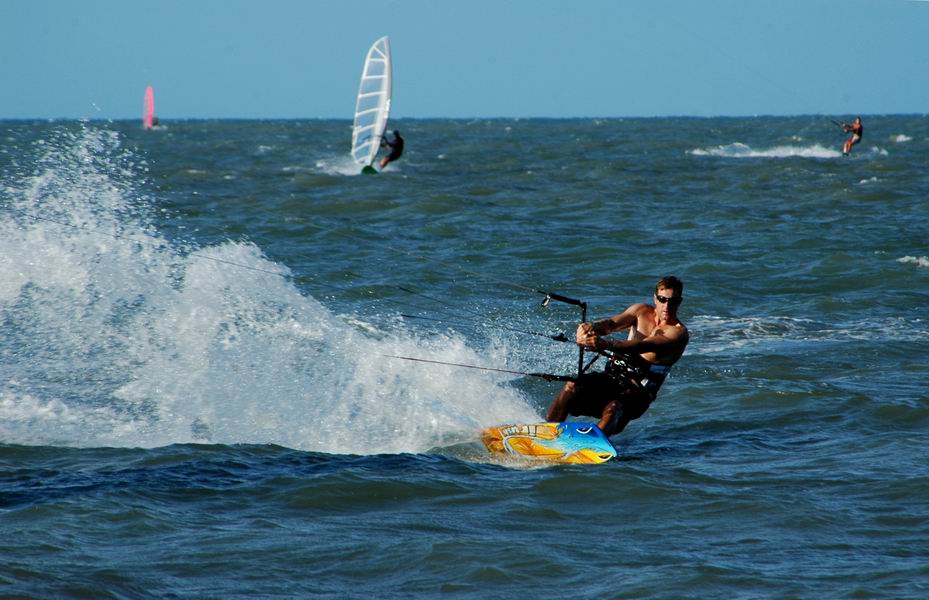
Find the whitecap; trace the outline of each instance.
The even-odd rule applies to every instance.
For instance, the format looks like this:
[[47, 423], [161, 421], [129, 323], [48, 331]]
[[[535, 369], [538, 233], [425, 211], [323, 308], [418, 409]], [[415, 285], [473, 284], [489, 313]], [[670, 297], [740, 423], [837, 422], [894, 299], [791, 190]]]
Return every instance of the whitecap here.
[[[726, 317], [707, 315], [696, 315], [690, 321], [690, 326], [701, 333], [699, 343], [688, 349], [689, 353], [705, 355], [720, 353], [770, 351], [775, 349], [792, 348], [800, 344], [858, 340], [893, 339], [905, 332], [912, 337], [923, 339], [929, 337], [929, 331], [913, 332], [911, 324], [903, 317], [886, 317], [877, 319], [830, 322], [786, 316], [771, 315], [752, 317]], [[923, 256], [924, 265], [929, 267], [929, 258]]]
[[910, 256], [903, 256], [905, 257], [898, 258], [897, 261], [898, 262], [906, 264], [915, 264], [920, 267], [929, 268], [929, 257], [925, 256], [920, 257]]

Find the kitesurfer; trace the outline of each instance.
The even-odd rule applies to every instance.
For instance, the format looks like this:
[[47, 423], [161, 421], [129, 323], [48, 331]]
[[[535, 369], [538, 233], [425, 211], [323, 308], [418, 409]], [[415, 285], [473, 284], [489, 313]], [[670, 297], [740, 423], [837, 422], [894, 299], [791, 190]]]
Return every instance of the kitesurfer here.
[[[610, 353], [609, 362], [603, 372], [585, 373], [575, 381], [568, 381], [548, 409], [547, 420], [551, 422], [562, 422], [570, 415], [594, 417], [600, 419], [598, 425], [608, 437], [621, 432], [631, 420], [639, 418], [656, 398], [659, 389], [673, 365], [682, 355], [689, 340], [689, 333], [685, 325], [678, 320], [677, 311], [682, 301], [683, 283], [675, 276], [665, 276], [657, 282], [653, 299], [654, 305], [642, 303], [634, 304], [615, 316], [599, 321], [579, 324], [576, 333], [576, 343], [586, 349]], [[629, 333], [626, 340], [605, 339], [609, 334], [628, 329]]]
[[389, 154], [381, 159], [380, 163], [380, 168], [383, 169], [389, 163], [398, 160], [402, 154], [404, 146], [404, 141], [398, 130], [393, 130], [393, 140], [389, 141], [385, 135], [382, 139], [381, 147], [390, 148]]
[[852, 135], [846, 140], [843, 146], [843, 155], [849, 155], [853, 146], [861, 141], [863, 133], [863, 128], [860, 116], [855, 118], [855, 119], [851, 125], [844, 123], [840, 124], [846, 133], [851, 132]]

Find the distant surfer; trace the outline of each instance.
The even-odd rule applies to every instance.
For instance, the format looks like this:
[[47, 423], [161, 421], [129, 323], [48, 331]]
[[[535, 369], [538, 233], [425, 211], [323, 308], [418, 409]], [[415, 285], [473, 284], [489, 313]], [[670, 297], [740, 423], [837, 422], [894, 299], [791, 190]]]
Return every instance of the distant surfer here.
[[860, 142], [863, 134], [863, 128], [860, 116], [855, 118], [855, 119], [851, 125], [844, 123], [841, 124], [842, 128], [846, 133], [850, 132], [851, 136], [845, 141], [843, 148], [843, 154], [847, 156], [850, 154], [852, 147]]
[[398, 130], [393, 130], [393, 140], [389, 141], [386, 136], [382, 140], [381, 147], [390, 148], [389, 154], [381, 159], [379, 168], [384, 169], [388, 163], [398, 160], [401, 156], [404, 148], [404, 141]]
[[[609, 437], [622, 431], [630, 421], [639, 418], [650, 406], [673, 365], [683, 354], [689, 339], [688, 329], [677, 319], [677, 311], [682, 299], [683, 283], [675, 276], [667, 276], [657, 281], [653, 299], [654, 305], [642, 303], [633, 304], [621, 313], [601, 321], [579, 324], [576, 333], [576, 343], [585, 348], [610, 354], [609, 362], [602, 372], [585, 373], [575, 382], [567, 382], [548, 410], [547, 421], [562, 422], [570, 415], [595, 417], [600, 419], [598, 426]], [[629, 333], [627, 340], [613, 340], [604, 338], [609, 334], [627, 329]]]

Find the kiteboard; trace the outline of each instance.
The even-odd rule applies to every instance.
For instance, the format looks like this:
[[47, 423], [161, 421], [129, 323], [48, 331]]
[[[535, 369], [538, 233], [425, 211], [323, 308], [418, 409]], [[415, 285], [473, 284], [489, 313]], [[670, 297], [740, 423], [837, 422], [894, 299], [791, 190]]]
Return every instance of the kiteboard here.
[[482, 442], [491, 453], [521, 457], [551, 462], [573, 464], [598, 464], [606, 462], [617, 456], [616, 450], [602, 431], [596, 425], [577, 422], [542, 422], [544, 423], [503, 425], [484, 429], [481, 434]]

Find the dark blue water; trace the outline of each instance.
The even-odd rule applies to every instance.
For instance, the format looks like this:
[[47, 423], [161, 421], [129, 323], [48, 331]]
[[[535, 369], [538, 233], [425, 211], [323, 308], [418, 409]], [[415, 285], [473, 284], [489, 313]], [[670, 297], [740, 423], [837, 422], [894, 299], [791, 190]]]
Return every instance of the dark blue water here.
[[[849, 158], [840, 156], [842, 134], [827, 118], [397, 121], [408, 145], [403, 158], [380, 175], [361, 177], [349, 159], [350, 123], [343, 121], [170, 121], [147, 133], [135, 123], [0, 121], [0, 595], [15, 597], [491, 597], [551, 591], [558, 597], [809, 597], [922, 598], [929, 594], [929, 391], [929, 173], [925, 170], [929, 122], [924, 116], [865, 116], [866, 137]], [[387, 357], [391, 355], [511, 370], [571, 374], [577, 351], [542, 334], [572, 333], [581, 313], [557, 301], [543, 309], [541, 289], [585, 300], [597, 319], [649, 298], [654, 281], [668, 272], [683, 278], [685, 301], [679, 312], [693, 340], [650, 411], [614, 439], [620, 459], [598, 467], [547, 467], [501, 462], [485, 454], [476, 434], [485, 425], [540, 420], [559, 387], [542, 379]]]

